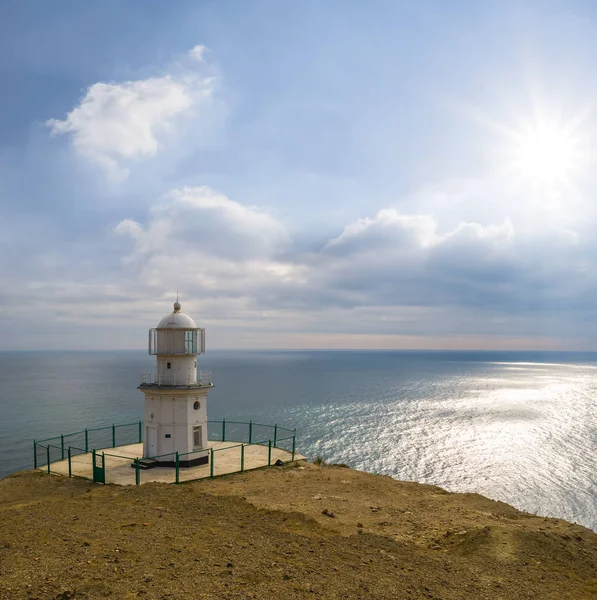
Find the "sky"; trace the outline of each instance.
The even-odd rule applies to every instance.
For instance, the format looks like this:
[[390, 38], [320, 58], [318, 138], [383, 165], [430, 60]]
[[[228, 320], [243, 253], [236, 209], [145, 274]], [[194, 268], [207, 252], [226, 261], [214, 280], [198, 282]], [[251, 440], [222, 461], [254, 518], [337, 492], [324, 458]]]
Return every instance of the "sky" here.
[[597, 184], [595, 156], [597, 136], [597, 7], [593, 1], [493, 1], [439, 0], [314, 1], [107, 0], [103, 2], [3, 0], [0, 9], [0, 350], [67, 349], [142, 349], [149, 329], [171, 310], [178, 288], [183, 309], [207, 330], [207, 348], [528, 349], [597, 350]]

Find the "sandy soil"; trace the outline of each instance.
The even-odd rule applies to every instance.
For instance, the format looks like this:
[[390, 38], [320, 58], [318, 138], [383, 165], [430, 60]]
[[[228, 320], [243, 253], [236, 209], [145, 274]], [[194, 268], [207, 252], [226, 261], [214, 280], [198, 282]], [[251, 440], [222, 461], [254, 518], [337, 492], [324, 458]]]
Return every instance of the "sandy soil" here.
[[17, 473], [0, 481], [0, 599], [34, 600], [82, 598], [209, 599], [292, 599], [296, 598], [389, 599], [574, 599], [597, 598], [597, 533], [564, 521], [524, 514], [505, 504], [472, 494], [450, 494], [436, 487], [398, 481], [345, 468], [302, 463], [176, 486], [156, 483], [135, 487], [101, 486], [86, 481], [32, 472]]

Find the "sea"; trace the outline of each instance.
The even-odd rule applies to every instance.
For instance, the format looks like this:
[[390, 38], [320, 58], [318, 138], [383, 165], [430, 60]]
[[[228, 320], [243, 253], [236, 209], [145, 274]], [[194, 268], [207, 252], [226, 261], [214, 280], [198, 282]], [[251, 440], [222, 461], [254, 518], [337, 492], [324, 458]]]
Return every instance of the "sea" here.
[[[297, 429], [297, 449], [304, 455], [399, 479], [438, 485], [452, 492], [476, 492], [534, 514], [563, 518], [597, 530], [597, 353], [420, 351], [210, 351], [200, 359], [200, 369], [211, 370], [215, 387], [208, 396], [209, 418], [277, 424]], [[114, 351], [106, 352], [0, 352], [0, 478], [14, 471], [32, 468], [33, 440], [94, 427], [140, 420], [143, 413], [143, 394], [137, 389], [140, 373], [153, 370], [155, 359], [140, 351]]]

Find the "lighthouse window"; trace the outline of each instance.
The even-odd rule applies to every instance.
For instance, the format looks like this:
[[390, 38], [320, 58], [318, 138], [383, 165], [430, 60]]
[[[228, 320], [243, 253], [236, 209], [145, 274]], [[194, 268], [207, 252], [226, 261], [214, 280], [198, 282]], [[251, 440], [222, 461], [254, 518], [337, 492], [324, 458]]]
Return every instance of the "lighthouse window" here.
[[171, 369], [171, 362], [167, 362], [167, 369]]
[[193, 406], [194, 410], [199, 410], [200, 406], [200, 403], [197, 401], [195, 401]]

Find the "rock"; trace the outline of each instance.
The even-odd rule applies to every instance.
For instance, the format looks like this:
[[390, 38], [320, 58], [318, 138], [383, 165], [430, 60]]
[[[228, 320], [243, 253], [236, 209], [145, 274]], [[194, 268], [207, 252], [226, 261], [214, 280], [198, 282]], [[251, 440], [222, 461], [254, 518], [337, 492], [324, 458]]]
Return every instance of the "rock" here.
[[284, 463], [281, 459], [277, 459], [275, 463], [273, 464], [276, 466], [283, 466], [284, 464]]

